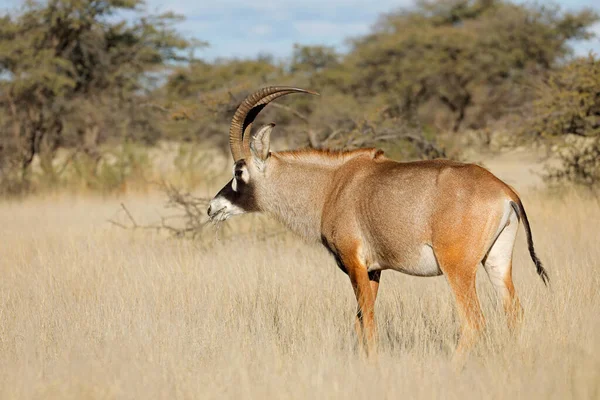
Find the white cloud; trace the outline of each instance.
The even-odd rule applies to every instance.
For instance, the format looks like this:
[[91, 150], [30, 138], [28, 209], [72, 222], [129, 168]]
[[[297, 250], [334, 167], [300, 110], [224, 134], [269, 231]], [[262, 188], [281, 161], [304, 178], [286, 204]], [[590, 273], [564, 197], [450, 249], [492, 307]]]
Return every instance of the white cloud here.
[[253, 25], [249, 30], [249, 32], [257, 36], [266, 36], [272, 33], [273, 29], [270, 25], [266, 24], [260, 24], [256, 25]]
[[353, 11], [358, 14], [378, 12], [385, 11], [404, 6], [409, 6], [414, 4], [414, 0], [380, 0], [376, 2], [361, 0], [257, 0], [250, 1], [234, 0], [207, 1], [191, 0], [173, 0], [169, 1], [161, 0], [148, 0], [148, 4], [152, 7], [158, 7], [161, 9], [169, 9], [182, 14], [187, 15], [191, 13], [213, 12], [224, 13], [228, 10], [247, 9], [269, 13], [276, 12], [282, 12], [286, 14], [293, 14], [293, 11], [302, 10], [308, 12], [334, 12], [344, 9], [347, 11]]
[[596, 39], [600, 39], [600, 22], [598, 22], [591, 26], [590, 30], [596, 35]]
[[600, 21], [590, 27], [590, 31], [594, 33], [597, 36], [590, 40], [582, 41], [576, 41], [572, 42], [574, 50], [576, 56], [587, 56], [592, 51], [596, 56], [600, 56]]
[[[345, 38], [360, 36], [367, 33], [380, 14], [400, 8], [413, 6], [417, 0], [242, 0], [147, 0], [147, 10], [152, 12], [173, 11], [184, 16], [185, 20], [175, 27], [187, 37], [194, 37], [209, 42], [210, 47], [200, 52], [208, 59], [220, 57], [251, 57], [261, 52], [271, 53], [276, 57], [284, 57], [290, 54], [294, 43], [313, 44], [322, 44], [342, 48]], [[585, 55], [591, 50], [600, 55], [600, 22], [591, 27], [598, 37], [589, 41], [579, 41], [573, 43], [577, 55]], [[598, 9], [597, 0], [556, 0], [564, 7], [576, 9], [586, 5]], [[22, 4], [24, 0], [0, 0], [0, 12], [13, 9]]]
[[244, 40], [228, 40], [215, 44], [207, 48], [198, 51], [197, 56], [210, 60], [222, 57], [233, 58], [251, 58], [255, 57], [259, 54], [271, 54], [278, 58], [291, 56], [292, 50], [292, 44], [284, 40], [256, 40], [252, 41]]
[[380, 14], [402, 6], [413, 5], [415, 0], [380, 0], [376, 2], [361, 0], [222, 0], [215, 1], [196, 0], [148, 0], [148, 9], [162, 11], [170, 10], [185, 16], [186, 20], [178, 25], [178, 29], [187, 36], [193, 36], [209, 42], [211, 46], [203, 52], [206, 58], [252, 56], [262, 52], [272, 53], [276, 57], [289, 56], [295, 43], [312, 44], [322, 44], [330, 46], [341, 46], [346, 38], [365, 34]]
[[0, 14], [7, 12], [12, 12], [16, 10], [22, 6], [22, 1], [18, 0], [2, 0], [1, 4], [0, 5]]
[[294, 29], [303, 36], [338, 37], [360, 35], [368, 32], [369, 28], [369, 23], [339, 23], [328, 21], [323, 21], [313, 20], [311, 21], [300, 21], [293, 23]]

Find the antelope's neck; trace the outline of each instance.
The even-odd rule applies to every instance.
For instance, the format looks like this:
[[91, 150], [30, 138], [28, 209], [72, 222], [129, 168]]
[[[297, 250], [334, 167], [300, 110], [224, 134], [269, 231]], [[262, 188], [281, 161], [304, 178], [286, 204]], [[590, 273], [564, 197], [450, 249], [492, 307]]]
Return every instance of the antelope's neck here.
[[283, 159], [273, 159], [270, 171], [260, 195], [260, 204], [262, 210], [272, 215], [294, 232], [309, 241], [321, 241], [321, 218], [324, 206], [335, 170], [333, 166], [321, 165], [314, 163], [305, 163], [298, 160], [290, 161]]

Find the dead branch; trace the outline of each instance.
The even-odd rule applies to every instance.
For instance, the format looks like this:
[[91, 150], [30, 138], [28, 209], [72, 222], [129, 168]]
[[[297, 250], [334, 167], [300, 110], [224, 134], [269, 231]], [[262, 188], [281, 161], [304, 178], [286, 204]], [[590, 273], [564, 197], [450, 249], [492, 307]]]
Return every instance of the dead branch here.
[[309, 120], [308, 116], [307, 116], [288, 106], [283, 104], [272, 102], [274, 103], [270, 103], [271, 106], [277, 108], [285, 110], [291, 113], [303, 121], [308, 124]]
[[124, 204], [125, 203], [120, 203], [121, 208], [125, 213], [127, 217], [131, 224], [131, 227], [111, 219], [106, 220], [112, 224], [123, 229], [128, 229], [135, 230], [139, 229], [152, 230], [160, 230], [160, 226], [154, 224], [146, 225], [142, 225], [138, 224], [134, 218], [131, 213]]
[[447, 158], [446, 151], [435, 144], [435, 143], [426, 139], [422, 136], [409, 133], [404, 133], [397, 136], [399, 139], [403, 139], [415, 144], [420, 151], [425, 157], [430, 158]]
[[106, 220], [111, 224], [123, 229], [134, 230], [149, 230], [164, 231], [176, 237], [190, 237], [194, 238], [202, 234], [210, 222], [206, 215], [209, 199], [195, 197], [188, 192], [184, 192], [170, 184], [162, 183], [161, 186], [167, 197], [167, 202], [164, 208], [177, 210], [177, 214], [165, 216], [159, 216], [159, 221], [151, 224], [142, 224], [138, 223], [124, 203], [120, 203], [121, 210], [126, 216], [128, 223], [124, 223], [111, 219]]

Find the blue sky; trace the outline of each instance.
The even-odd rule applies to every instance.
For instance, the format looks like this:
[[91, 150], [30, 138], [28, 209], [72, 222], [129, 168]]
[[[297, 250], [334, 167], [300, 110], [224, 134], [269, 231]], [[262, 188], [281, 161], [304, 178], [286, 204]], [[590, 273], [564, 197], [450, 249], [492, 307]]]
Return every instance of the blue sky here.
[[[277, 58], [290, 56], [294, 43], [305, 44], [325, 44], [342, 49], [346, 38], [365, 34], [376, 21], [379, 14], [415, 4], [413, 0], [218, 0], [146, 0], [150, 11], [162, 12], [170, 10], [185, 16], [186, 20], [178, 25], [178, 29], [188, 37], [192, 37], [208, 42], [210, 46], [199, 51], [197, 56], [210, 60], [220, 57], [253, 57], [260, 53], [271, 54]], [[600, 9], [598, 0], [560, 0], [555, 2], [568, 9], [577, 9], [585, 6]], [[575, 44], [577, 53], [584, 54], [592, 49], [600, 55], [600, 37], [593, 41]], [[0, 9], [17, 6], [21, 0], [0, 0]], [[600, 23], [593, 28], [600, 35]]]

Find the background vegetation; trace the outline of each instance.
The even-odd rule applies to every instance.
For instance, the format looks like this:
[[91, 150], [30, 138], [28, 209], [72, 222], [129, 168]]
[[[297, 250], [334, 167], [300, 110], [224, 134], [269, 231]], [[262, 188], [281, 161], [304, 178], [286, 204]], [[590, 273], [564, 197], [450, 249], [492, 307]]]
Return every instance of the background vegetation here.
[[594, 188], [599, 182], [600, 69], [597, 57], [573, 58], [572, 39], [591, 39], [590, 26], [600, 18], [592, 9], [568, 12], [547, 4], [520, 4], [499, 0], [455, 0], [419, 1], [415, 7], [381, 16], [368, 35], [352, 39], [349, 51], [343, 54], [324, 46], [293, 46], [291, 58], [279, 62], [265, 55], [250, 59], [230, 59], [207, 62], [194, 57], [194, 50], [205, 43], [184, 38], [172, 26], [180, 17], [171, 14], [153, 15], [145, 11], [142, 0], [50, 0], [43, 2], [27, 1], [19, 11], [0, 16], [0, 192], [11, 195], [64, 187], [111, 192], [144, 185], [161, 177], [150, 155], [153, 149], [171, 149], [174, 170], [197, 168], [210, 148], [227, 154], [226, 127], [235, 108], [249, 91], [268, 84], [289, 84], [316, 89], [324, 94], [320, 100], [298, 96], [283, 100], [265, 111], [263, 120], [277, 120], [280, 138], [291, 146], [346, 148], [365, 146], [381, 146], [393, 157], [404, 159], [447, 156], [460, 158], [465, 145], [491, 149], [496, 143], [512, 146], [534, 141], [557, 148], [562, 165], [548, 172], [549, 179], [574, 182]]
[[[202, 42], [185, 39], [173, 27], [178, 15], [149, 15], [140, 0], [49, 0], [42, 2], [26, 1], [20, 11], [0, 16], [0, 346], [0, 398], [100, 398], [468, 398], [561, 399], [600, 398], [599, 286], [600, 232], [592, 222], [600, 219], [600, 59], [595, 56], [573, 57], [572, 40], [591, 38], [590, 26], [600, 19], [592, 10], [568, 12], [553, 6], [494, 0], [421, 0], [415, 8], [381, 16], [369, 34], [354, 39], [345, 54], [324, 46], [295, 46], [289, 59], [278, 61], [264, 55], [250, 59], [203, 61], [193, 55]], [[484, 161], [497, 176], [519, 189], [531, 221], [537, 250], [550, 274], [552, 285], [548, 291], [534, 272], [522, 233], [517, 241], [514, 263], [515, 285], [526, 312], [522, 330], [511, 336], [492, 287], [480, 273], [477, 284], [488, 324], [484, 335], [461, 372], [449, 365], [459, 329], [451, 293], [443, 277], [429, 280], [384, 271], [376, 310], [381, 347], [378, 362], [369, 363], [358, 356], [353, 328], [355, 301], [349, 282], [322, 247], [304, 243], [264, 216], [248, 215], [214, 227], [206, 222], [206, 201], [229, 177], [231, 164], [226, 135], [230, 118], [241, 99], [259, 86], [286, 83], [321, 91], [320, 99], [293, 95], [273, 104], [260, 115], [263, 122], [278, 122], [275, 148], [380, 146], [397, 160], [444, 157]], [[568, 191], [527, 191], [535, 177], [525, 161], [542, 149], [548, 164], [545, 174], [548, 183], [570, 186]], [[152, 193], [153, 184], [164, 190], [170, 199], [165, 209], [162, 195]], [[168, 240], [168, 233], [196, 240]]]

